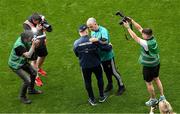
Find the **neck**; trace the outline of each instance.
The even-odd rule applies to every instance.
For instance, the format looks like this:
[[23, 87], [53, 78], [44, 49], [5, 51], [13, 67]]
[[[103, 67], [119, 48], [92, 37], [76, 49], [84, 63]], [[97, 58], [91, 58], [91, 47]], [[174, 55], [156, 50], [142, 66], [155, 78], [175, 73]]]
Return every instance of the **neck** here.
[[21, 41], [24, 45], [26, 43], [21, 37]]
[[151, 40], [153, 37], [154, 36], [150, 36], [147, 40]]
[[99, 26], [97, 24], [95, 32], [96, 31], [100, 30], [99, 29]]
[[89, 35], [86, 33], [81, 33], [80, 35], [81, 37]]

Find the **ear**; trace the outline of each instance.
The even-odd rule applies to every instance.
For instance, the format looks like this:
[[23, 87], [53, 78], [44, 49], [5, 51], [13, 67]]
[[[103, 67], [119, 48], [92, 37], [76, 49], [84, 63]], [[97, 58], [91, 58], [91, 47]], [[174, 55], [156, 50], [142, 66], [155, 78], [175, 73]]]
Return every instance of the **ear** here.
[[35, 21], [33, 18], [32, 20], [33, 24]]

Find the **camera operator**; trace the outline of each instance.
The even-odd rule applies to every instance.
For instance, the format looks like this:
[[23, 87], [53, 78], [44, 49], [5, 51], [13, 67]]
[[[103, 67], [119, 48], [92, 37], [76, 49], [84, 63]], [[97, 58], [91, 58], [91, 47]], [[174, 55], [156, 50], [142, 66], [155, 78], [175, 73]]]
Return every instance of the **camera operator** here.
[[[46, 21], [44, 16], [37, 14], [39, 13], [34, 13], [33, 15], [29, 17], [29, 19], [24, 22], [23, 26], [24, 30], [32, 30], [34, 34], [37, 37], [35, 38], [40, 40], [40, 42], [39, 47], [36, 48], [32, 58], [31, 57], [32, 61], [32, 65], [36, 67], [34, 68], [37, 68], [39, 74], [42, 74], [40, 75], [45, 76], [47, 73], [41, 68], [43, 63], [44, 63], [45, 59], [45, 58], [48, 54], [47, 48], [46, 45], [46, 33], [44, 32], [48, 31], [46, 32], [51, 32], [52, 30], [51, 24], [50, 26], [47, 21]], [[36, 85], [38, 86], [42, 86], [43, 84], [40, 78], [37, 73], [36, 81]]]
[[143, 28], [136, 22], [132, 19], [128, 17], [131, 21], [131, 22], [135, 27], [142, 35], [143, 39], [142, 39], [135, 34], [130, 27], [128, 21], [124, 21], [123, 24], [127, 29], [132, 38], [139, 44], [140, 44], [141, 48], [141, 53], [139, 59], [139, 60], [143, 67], [143, 77], [146, 83], [147, 89], [150, 95], [150, 99], [145, 104], [148, 106], [153, 106], [157, 104], [158, 102], [158, 101], [155, 96], [155, 94], [154, 87], [152, 82], [155, 81], [156, 84], [160, 92], [160, 96], [159, 101], [161, 101], [165, 99], [165, 97], [163, 91], [163, 87], [161, 82], [159, 78], [160, 61], [158, 48], [157, 41], [156, 41], [154, 36], [153, 35], [152, 29], [148, 28]]
[[[31, 58], [36, 46], [37, 47], [39, 43], [39, 41], [37, 40], [32, 40], [33, 36], [33, 33], [30, 31], [26, 31], [21, 34], [21, 35], [16, 41], [14, 44], [13, 48], [10, 55], [8, 63], [9, 66], [12, 70], [14, 72], [22, 79], [24, 83], [23, 84], [21, 88], [20, 96], [19, 96], [22, 103], [29, 104], [31, 103], [31, 99], [30, 101], [26, 96], [27, 88], [29, 94], [41, 94], [42, 92], [42, 91], [34, 89], [35, 80], [37, 72], [33, 66], [28, 62], [28, 59]], [[28, 44], [31, 42], [32, 41], [32, 47]], [[30, 46], [30, 50], [29, 48]], [[29, 76], [30, 74], [30, 78]]]
[[[112, 75], [114, 76], [117, 81], [118, 85], [118, 88], [117, 95], [120, 95], [124, 92], [125, 88], [125, 87], [122, 81], [120, 73], [119, 74], [116, 68], [114, 58], [114, 54], [113, 50], [107, 51], [109, 52], [105, 51], [99, 50], [99, 54], [101, 59], [101, 63], [103, 67], [103, 69], [106, 75], [108, 82], [108, 83], [105, 90], [106, 93], [111, 91], [113, 88]], [[98, 25], [95, 18], [89, 18], [87, 21], [87, 25], [88, 27], [91, 31], [91, 36], [92, 38], [96, 38], [100, 41], [104, 43], [110, 44], [108, 43], [110, 43], [110, 39], [109, 34], [106, 28], [102, 27], [103, 26]]]

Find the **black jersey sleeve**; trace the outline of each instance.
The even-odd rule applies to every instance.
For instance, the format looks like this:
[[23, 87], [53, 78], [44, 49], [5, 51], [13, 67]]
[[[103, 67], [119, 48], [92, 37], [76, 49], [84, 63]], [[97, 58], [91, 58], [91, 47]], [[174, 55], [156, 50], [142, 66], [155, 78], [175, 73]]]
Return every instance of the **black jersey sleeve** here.
[[15, 52], [17, 56], [22, 56], [23, 54], [23, 53], [27, 52], [26, 48], [23, 47], [23, 46], [19, 46], [15, 48]]

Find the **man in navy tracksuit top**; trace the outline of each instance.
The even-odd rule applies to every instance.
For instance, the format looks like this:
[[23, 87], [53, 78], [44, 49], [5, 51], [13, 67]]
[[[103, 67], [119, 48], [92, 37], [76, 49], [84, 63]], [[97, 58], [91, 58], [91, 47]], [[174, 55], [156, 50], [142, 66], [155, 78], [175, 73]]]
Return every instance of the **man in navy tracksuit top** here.
[[84, 80], [86, 89], [88, 93], [89, 98], [88, 101], [92, 106], [96, 105], [95, 99], [92, 88], [91, 81], [91, 77], [92, 73], [94, 73], [96, 77], [98, 84], [99, 92], [100, 96], [99, 101], [101, 103], [105, 101], [107, 97], [106, 95], [105, 97], [103, 90], [104, 92], [104, 84], [102, 74], [102, 69], [100, 64], [101, 64], [100, 58], [98, 54], [98, 49], [110, 51], [109, 50], [113, 49], [112, 48], [112, 46], [107, 44], [102, 44], [98, 42], [94, 43], [93, 43], [89, 41], [90, 37], [88, 35], [88, 27], [85, 25], [81, 25], [79, 29], [79, 33], [81, 37], [77, 40], [74, 43], [74, 51], [75, 55], [79, 58], [80, 65], [81, 67]]

